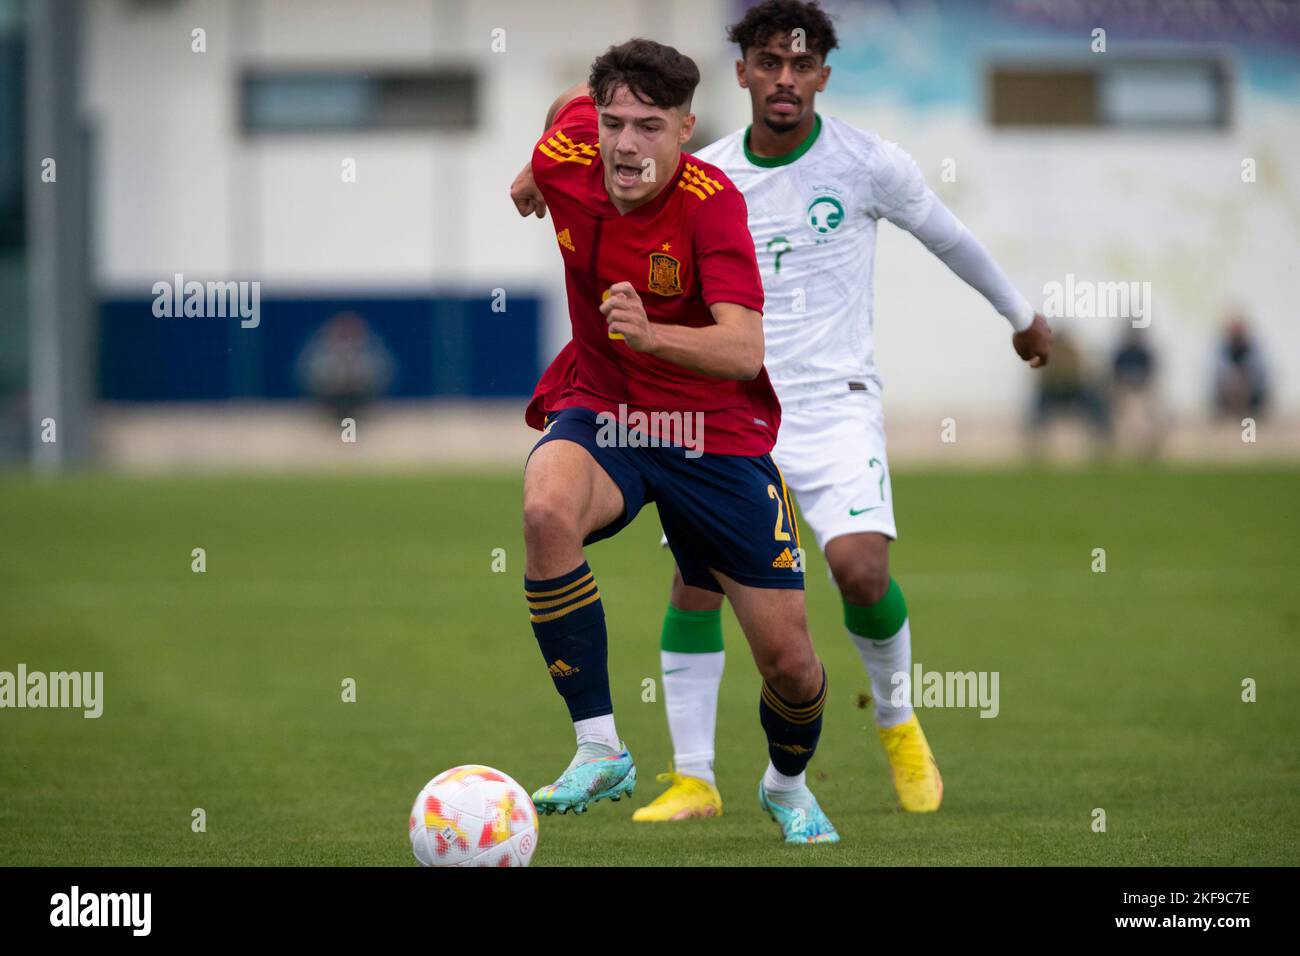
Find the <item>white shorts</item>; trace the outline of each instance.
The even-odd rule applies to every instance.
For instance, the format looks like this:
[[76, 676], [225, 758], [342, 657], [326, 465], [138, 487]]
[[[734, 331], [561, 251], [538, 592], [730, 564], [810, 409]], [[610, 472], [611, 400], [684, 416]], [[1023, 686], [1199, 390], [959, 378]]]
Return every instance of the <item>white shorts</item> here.
[[879, 532], [894, 540], [897, 536], [893, 511], [882, 407], [879, 398], [866, 391], [848, 391], [839, 398], [784, 404], [777, 442], [772, 454], [791, 492], [795, 494], [806, 525], [812, 529], [821, 550], [835, 537], [850, 533]]
[[[883, 419], [883, 409], [878, 398], [865, 391], [849, 391], [841, 397], [783, 406], [778, 438], [772, 456], [802, 512], [804, 522], [813, 532], [820, 551], [835, 537], [851, 533], [876, 532], [897, 539]], [[666, 536], [660, 544], [667, 547]]]

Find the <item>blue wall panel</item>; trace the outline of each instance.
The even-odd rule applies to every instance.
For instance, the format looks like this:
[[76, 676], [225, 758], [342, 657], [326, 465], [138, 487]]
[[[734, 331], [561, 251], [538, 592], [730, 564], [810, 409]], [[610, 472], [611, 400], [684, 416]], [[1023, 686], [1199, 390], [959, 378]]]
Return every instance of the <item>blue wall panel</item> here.
[[393, 376], [386, 396], [396, 398], [447, 396], [523, 398], [529, 396], [539, 374], [540, 306], [538, 298], [511, 296], [507, 312], [492, 312], [490, 298], [434, 297], [339, 297], [323, 298], [261, 298], [259, 326], [243, 329], [238, 318], [154, 317], [152, 298], [106, 300], [100, 307], [99, 397], [117, 401], [211, 400], [234, 398], [285, 399], [303, 396], [296, 369], [302, 350], [313, 334], [330, 318], [345, 312], [357, 312], [386, 347], [393, 361]]

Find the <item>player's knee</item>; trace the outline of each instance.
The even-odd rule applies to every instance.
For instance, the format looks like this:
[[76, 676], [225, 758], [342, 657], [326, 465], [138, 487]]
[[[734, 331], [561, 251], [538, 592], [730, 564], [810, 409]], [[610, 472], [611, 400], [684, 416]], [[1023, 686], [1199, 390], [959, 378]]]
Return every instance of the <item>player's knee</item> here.
[[804, 642], [791, 642], [788, 646], [775, 649], [757, 661], [759, 671], [765, 681], [787, 700], [801, 701], [815, 693], [820, 682], [820, 670], [816, 657], [812, 652], [810, 641], [803, 647]]
[[575, 509], [552, 496], [541, 494], [533, 494], [525, 497], [523, 512], [524, 535], [526, 544], [533, 546], [543, 543], [581, 538]]
[[863, 557], [833, 569], [835, 580], [843, 598], [848, 603], [865, 607], [873, 605], [883, 599], [888, 590], [890, 578], [887, 560], [870, 557]]
[[757, 667], [763, 680], [774, 687], [778, 686], [783, 682], [790, 670], [789, 663], [782, 654], [774, 652], [756, 659]]

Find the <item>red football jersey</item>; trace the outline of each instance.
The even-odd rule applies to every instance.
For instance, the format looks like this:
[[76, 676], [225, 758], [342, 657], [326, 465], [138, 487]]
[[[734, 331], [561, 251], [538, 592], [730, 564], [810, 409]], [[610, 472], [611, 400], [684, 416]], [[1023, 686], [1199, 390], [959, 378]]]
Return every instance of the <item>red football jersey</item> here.
[[631, 412], [703, 412], [703, 451], [714, 454], [761, 455], [771, 451], [779, 427], [780, 405], [764, 368], [751, 382], [712, 378], [629, 347], [624, 340], [610, 338], [605, 317], [599, 311], [603, 293], [619, 280], [633, 284], [651, 322], [699, 327], [715, 324], [708, 306], [721, 301], [763, 311], [763, 292], [743, 196], [719, 169], [683, 153], [667, 187], [647, 203], [621, 216], [608, 197], [598, 145], [597, 115], [592, 97], [579, 97], [565, 106], [536, 146], [531, 162], [534, 178], [547, 203], [564, 263], [573, 340], [542, 377], [526, 418], [540, 428], [540, 413], [578, 406], [616, 414], [621, 403]]

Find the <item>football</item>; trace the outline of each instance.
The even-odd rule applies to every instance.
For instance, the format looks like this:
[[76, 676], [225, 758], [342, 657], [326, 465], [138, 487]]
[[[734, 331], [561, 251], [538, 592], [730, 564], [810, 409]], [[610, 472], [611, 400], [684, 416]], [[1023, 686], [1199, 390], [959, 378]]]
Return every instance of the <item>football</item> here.
[[528, 793], [510, 776], [492, 768], [478, 765], [466, 765], [449, 769], [430, 780], [420, 791], [411, 810], [408, 830], [414, 856], [422, 866], [528, 866], [536, 847], [538, 828], [537, 813]]

